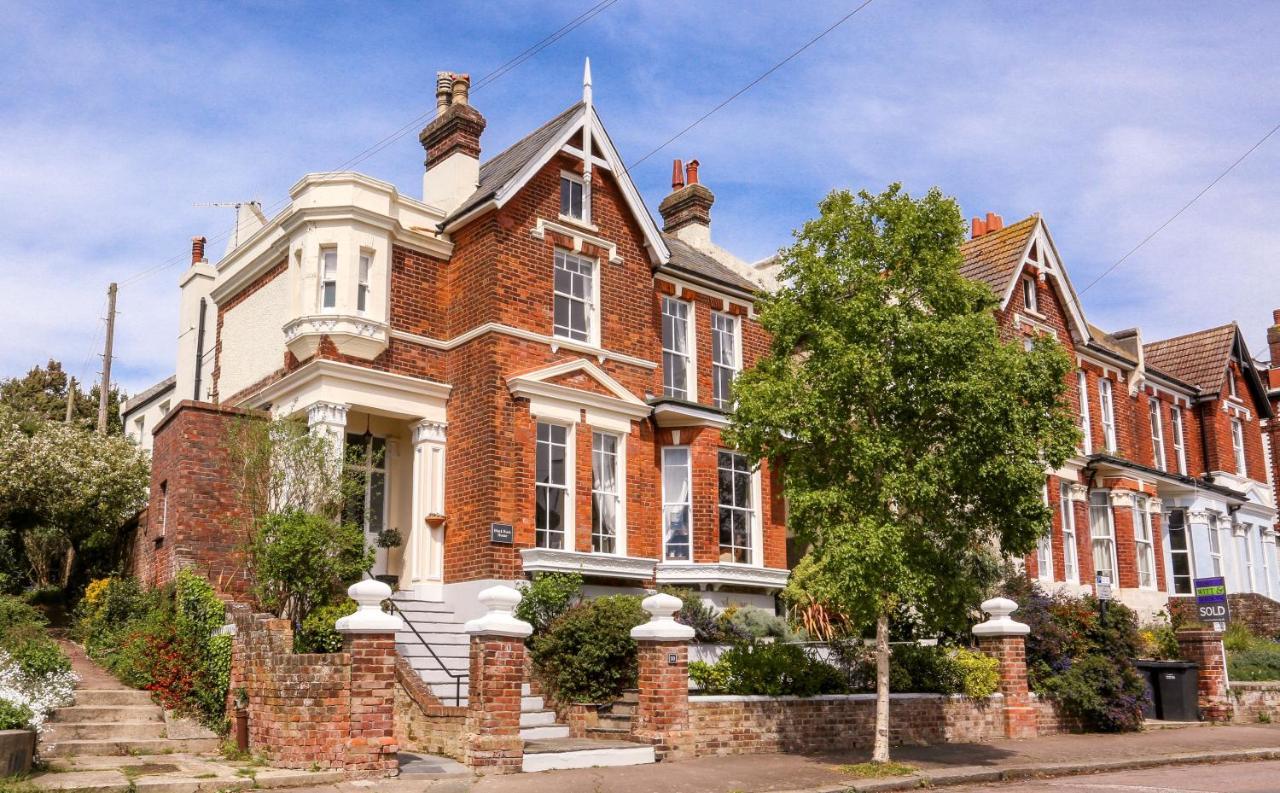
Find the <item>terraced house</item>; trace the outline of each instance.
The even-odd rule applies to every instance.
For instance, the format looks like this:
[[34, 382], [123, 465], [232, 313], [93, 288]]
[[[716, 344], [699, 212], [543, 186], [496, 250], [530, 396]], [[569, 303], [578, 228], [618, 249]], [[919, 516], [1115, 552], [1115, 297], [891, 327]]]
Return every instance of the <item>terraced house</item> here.
[[1225, 575], [1230, 592], [1280, 598], [1280, 579], [1274, 527], [1276, 511], [1262, 426], [1274, 416], [1263, 379], [1235, 323], [1160, 341], [1145, 342], [1137, 328], [1108, 333], [1088, 323], [1044, 218], [1036, 214], [1006, 227], [997, 214], [973, 220], [971, 240], [964, 246], [964, 275], [990, 285], [1001, 300], [998, 316], [1003, 332], [1011, 338], [1053, 334], [1078, 364], [1069, 393], [1084, 438], [1076, 456], [1046, 479], [1045, 498], [1054, 511], [1052, 531], [1025, 562], [1027, 573], [1049, 586], [1083, 591], [1103, 575], [1116, 587], [1117, 597], [1147, 615], [1165, 608], [1170, 596], [1191, 595], [1193, 578]]
[[437, 88], [438, 116], [420, 132], [426, 155], [421, 197], [404, 195], [390, 184], [356, 173], [308, 174], [291, 187], [291, 204], [269, 220], [251, 206], [243, 207], [234, 245], [214, 264], [198, 238], [182, 287], [183, 319], [172, 408], [155, 426], [152, 510], [137, 547], [137, 568], [147, 580], [167, 581], [178, 565], [194, 560], [226, 588], [242, 587], [226, 512], [201, 501], [222, 485], [207, 473], [227, 412], [243, 407], [301, 419], [349, 451], [365, 484], [367, 533], [398, 528], [403, 546], [380, 550], [374, 572], [395, 582], [402, 607], [425, 631], [465, 642], [460, 623], [477, 615], [477, 591], [539, 571], [578, 571], [594, 591], [674, 584], [702, 589], [710, 601], [772, 605], [787, 577], [785, 525], [772, 471], [723, 444], [730, 382], [767, 347], [754, 312], [754, 297], [768, 276], [714, 244], [711, 234], [712, 191], [700, 181], [697, 161], [674, 164], [672, 192], [660, 205], [660, 229], [630, 179], [592, 102], [589, 73], [582, 99], [482, 165], [480, 158], [486, 119], [470, 102], [466, 75], [441, 74]]

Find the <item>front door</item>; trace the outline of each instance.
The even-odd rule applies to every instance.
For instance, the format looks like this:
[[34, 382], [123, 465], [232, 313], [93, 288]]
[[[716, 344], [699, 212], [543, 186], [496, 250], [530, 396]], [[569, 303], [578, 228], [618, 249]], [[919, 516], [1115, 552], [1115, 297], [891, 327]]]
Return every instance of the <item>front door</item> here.
[[347, 520], [363, 528], [367, 545], [376, 549], [376, 559], [370, 572], [374, 577], [388, 574], [388, 549], [381, 542], [386, 525], [388, 488], [387, 479], [386, 439], [366, 434], [347, 434], [346, 455], [346, 470], [351, 491], [348, 495], [346, 515]]

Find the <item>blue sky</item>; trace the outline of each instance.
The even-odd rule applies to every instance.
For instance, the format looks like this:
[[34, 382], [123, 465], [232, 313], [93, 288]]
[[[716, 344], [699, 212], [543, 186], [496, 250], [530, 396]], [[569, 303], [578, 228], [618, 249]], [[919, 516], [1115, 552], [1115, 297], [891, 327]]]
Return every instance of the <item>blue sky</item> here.
[[[29, 3], [0, 0], [0, 335], [0, 377], [55, 356], [83, 379], [97, 372], [106, 283], [174, 262], [120, 289], [116, 377], [132, 393], [173, 371], [177, 284], [193, 235], [222, 236], [231, 225], [231, 210], [193, 207], [195, 203], [255, 199], [276, 206], [302, 173], [331, 169], [431, 108], [437, 69], [485, 74], [594, 4], [589, 0], [495, 3]], [[877, 0], [841, 28], [632, 173], [652, 211], [668, 190], [671, 157], [700, 159], [703, 179], [716, 193], [714, 239], [750, 260], [772, 254], [833, 187], [878, 189], [899, 179], [914, 193], [936, 184], [957, 198], [968, 216], [995, 210], [1009, 221], [1043, 212], [1078, 289], [1093, 280], [1280, 120], [1280, 60], [1273, 55], [1280, 7], [1272, 4], [950, 2]], [[637, 159], [852, 8], [854, 2], [619, 2], [472, 98], [490, 122], [482, 142], [489, 157], [579, 97], [582, 58], [592, 57], [596, 104], [624, 158]], [[1151, 340], [1238, 319], [1255, 356], [1266, 359], [1265, 330], [1280, 299], [1276, 262], [1280, 249], [1280, 133], [1150, 244], [1083, 296], [1090, 321], [1111, 330], [1138, 325]], [[422, 154], [415, 130], [357, 168], [419, 196]]]

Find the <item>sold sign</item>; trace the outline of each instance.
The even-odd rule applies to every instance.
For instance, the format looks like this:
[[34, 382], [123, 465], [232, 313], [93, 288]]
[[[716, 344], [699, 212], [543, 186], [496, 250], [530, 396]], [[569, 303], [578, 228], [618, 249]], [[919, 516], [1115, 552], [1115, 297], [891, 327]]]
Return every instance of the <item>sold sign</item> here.
[[1195, 592], [1199, 619], [1203, 622], [1215, 624], [1215, 628], [1219, 630], [1224, 629], [1229, 620], [1229, 608], [1224, 577], [1195, 579]]

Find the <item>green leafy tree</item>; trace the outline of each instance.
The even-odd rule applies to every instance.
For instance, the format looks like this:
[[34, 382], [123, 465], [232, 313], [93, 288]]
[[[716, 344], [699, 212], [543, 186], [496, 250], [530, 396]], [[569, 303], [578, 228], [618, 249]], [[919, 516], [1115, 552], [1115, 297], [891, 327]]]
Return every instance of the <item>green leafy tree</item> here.
[[[88, 429], [96, 428], [99, 403], [100, 385], [94, 384], [87, 393], [63, 369], [61, 363], [51, 358], [44, 367], [38, 366], [32, 367], [25, 376], [8, 378], [0, 382], [0, 403], [12, 409], [18, 416], [20, 424], [31, 433], [39, 421], [64, 421], [66, 416], [67, 396], [69, 390], [74, 391], [72, 421], [77, 427]], [[123, 429], [119, 412], [120, 405], [124, 398], [118, 387], [113, 386], [108, 393], [108, 433], [122, 435]]]
[[855, 626], [876, 632], [877, 701], [873, 760], [887, 762], [890, 617], [908, 609], [924, 624], [938, 628], [958, 623], [999, 575], [999, 554], [1024, 555], [1048, 528], [1050, 512], [1043, 499], [1046, 468], [1059, 466], [1070, 454], [1078, 435], [1063, 398], [1071, 362], [1053, 338], [1037, 338], [1030, 348], [1001, 339], [994, 313], [998, 303], [989, 289], [959, 275], [964, 225], [957, 204], [934, 189], [917, 201], [895, 184], [879, 195], [833, 191], [782, 254], [781, 289], [761, 301], [761, 322], [772, 338], [770, 352], [736, 381], [729, 439], [738, 449], [779, 466], [789, 507], [789, 525], [812, 546], [794, 573], [792, 586], [839, 610]]
[[24, 417], [6, 406], [0, 406], [0, 523], [21, 546], [9, 552], [26, 560], [30, 580], [37, 585], [55, 584], [66, 587], [78, 573], [105, 575], [118, 565], [126, 540], [121, 527], [147, 502], [150, 474], [148, 456], [120, 434], [103, 436], [73, 424]]

